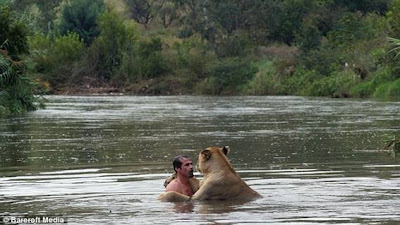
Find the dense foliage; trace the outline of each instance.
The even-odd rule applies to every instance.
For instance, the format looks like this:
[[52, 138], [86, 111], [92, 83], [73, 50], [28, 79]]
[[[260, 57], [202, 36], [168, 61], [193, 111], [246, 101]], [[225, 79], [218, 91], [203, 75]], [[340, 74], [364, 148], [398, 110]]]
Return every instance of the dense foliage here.
[[34, 85], [31, 79], [26, 74], [26, 67], [20, 56], [28, 51], [27, 37], [27, 31], [26, 26], [15, 18], [15, 15], [12, 14], [7, 7], [0, 7], [0, 116], [16, 115], [27, 111], [36, 109], [35, 101], [36, 100], [33, 94]]
[[77, 33], [84, 41], [87, 46], [90, 46], [94, 39], [98, 36], [100, 32], [98, 27], [97, 18], [100, 14], [104, 12], [104, 4], [103, 0], [82, 0], [78, 1], [72, 1], [72, 3], [65, 6], [62, 11], [61, 20], [58, 26], [60, 31], [60, 35], [65, 35], [71, 32]]
[[[400, 50], [400, 0], [241, 0], [100, 0], [92, 1], [86, 0], [30, 1], [11, 0], [5, 3], [20, 15], [31, 31], [28, 39], [30, 54], [28, 58], [28, 73], [39, 81], [42, 93], [69, 93], [123, 91], [135, 94], [212, 94], [235, 95], [241, 94], [262, 95], [299, 95], [345, 97], [373, 97], [388, 100], [400, 100]], [[13, 51], [29, 48], [13, 42]]]

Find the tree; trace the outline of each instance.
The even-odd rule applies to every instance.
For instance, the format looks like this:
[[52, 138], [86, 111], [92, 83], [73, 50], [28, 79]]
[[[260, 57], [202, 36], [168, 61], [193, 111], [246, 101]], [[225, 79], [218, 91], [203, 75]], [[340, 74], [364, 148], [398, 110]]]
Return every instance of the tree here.
[[49, 1], [35, 0], [12, 0], [12, 9], [17, 11], [22, 12], [22, 16], [25, 17], [24, 20], [29, 25], [33, 25], [34, 29], [47, 34], [54, 29], [54, 21], [57, 15], [58, 11], [58, 7], [63, 0], [53, 0]]
[[359, 11], [363, 13], [364, 14], [371, 12], [375, 12], [381, 15], [384, 15], [388, 9], [390, 4], [393, 0], [335, 0], [334, 3], [337, 7], [344, 7], [348, 8], [349, 11], [354, 12]]
[[191, 30], [200, 34], [212, 43], [215, 43], [219, 41], [230, 40], [239, 33], [247, 33], [257, 42], [266, 43], [271, 40], [276, 41], [283, 42], [289, 45], [293, 44], [296, 34], [300, 32], [304, 18], [311, 12], [318, 8], [322, 8], [329, 5], [332, 0], [309, 1], [310, 0], [289, 0], [279, 1], [273, 0], [269, 1], [249, 0], [245, 1], [241, 0], [228, 0], [230, 1], [216, 0], [212, 1], [206, 0], [199, 1], [187, 0], [178, 1], [187, 12], [184, 19], [185, 26]]
[[100, 34], [90, 47], [89, 52], [89, 57], [95, 65], [99, 77], [105, 80], [110, 80], [112, 76], [119, 68], [123, 60], [125, 53], [128, 52], [133, 51], [134, 43], [136, 39], [136, 32], [135, 23], [126, 23], [114, 12], [106, 12], [101, 16], [99, 18], [99, 22]]
[[157, 15], [159, 10], [164, 6], [165, 0], [127, 0], [127, 2], [130, 8], [131, 16], [137, 23], [143, 24], [147, 24]]
[[26, 37], [28, 33], [25, 25], [18, 20], [14, 14], [10, 12], [8, 8], [0, 8], [0, 116], [9, 115], [13, 115], [36, 109], [34, 102], [37, 100], [33, 94], [33, 83], [27, 75], [26, 75], [24, 63], [20, 59], [20, 55], [28, 52], [27, 40]]
[[137, 43], [137, 47], [135, 49], [135, 67], [134, 71], [137, 76], [138, 77], [146, 79], [151, 78], [155, 78], [163, 74], [168, 71], [168, 67], [166, 61], [161, 54], [162, 48], [162, 43], [160, 38], [153, 38], [148, 41], [147, 40], [143, 40]]
[[59, 25], [59, 28], [61, 35], [65, 35], [69, 32], [73, 32], [79, 34], [80, 37], [83, 38], [86, 45], [89, 46], [93, 41], [100, 33], [100, 31], [97, 22], [98, 16], [102, 14], [105, 8], [103, 0], [73, 0], [70, 4], [65, 7], [62, 11], [61, 21]]
[[12, 13], [8, 8], [0, 8], [0, 44], [3, 50], [7, 50], [8, 54], [11, 58], [17, 58], [19, 54], [23, 54], [28, 52], [27, 37], [28, 30], [24, 24], [18, 20], [15, 20], [15, 16]]
[[165, 4], [162, 6], [158, 12], [158, 16], [162, 24], [165, 28], [169, 27], [174, 21], [179, 19], [180, 15], [179, 8], [179, 4], [176, 3], [171, 0], [166, 0]]
[[391, 6], [390, 11], [387, 12], [387, 17], [388, 23], [390, 27], [391, 34], [389, 34], [393, 37], [400, 37], [400, 0], [394, 0]]

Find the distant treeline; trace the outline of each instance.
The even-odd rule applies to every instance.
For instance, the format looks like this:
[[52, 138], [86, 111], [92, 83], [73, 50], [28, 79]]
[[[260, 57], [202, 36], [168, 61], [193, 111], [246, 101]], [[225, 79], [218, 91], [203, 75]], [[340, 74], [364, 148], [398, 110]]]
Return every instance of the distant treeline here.
[[35, 108], [33, 94], [63, 93], [67, 94], [105, 92], [121, 92], [152, 95], [181, 94], [244, 95], [293, 95], [376, 98], [387, 100], [400, 100], [400, 0], [92, 0], [3, 0], [0, 4], [1, 9], [0, 20], [0, 114], [13, 114]]

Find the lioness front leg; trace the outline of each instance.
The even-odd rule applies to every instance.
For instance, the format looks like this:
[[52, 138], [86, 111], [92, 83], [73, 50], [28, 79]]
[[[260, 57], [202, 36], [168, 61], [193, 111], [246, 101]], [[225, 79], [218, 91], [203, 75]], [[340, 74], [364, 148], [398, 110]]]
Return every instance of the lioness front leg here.
[[197, 178], [193, 177], [189, 179], [189, 182], [192, 189], [193, 193], [196, 193], [199, 189], [201, 185], [201, 183]]
[[[210, 199], [211, 196], [209, 194], [212, 187], [213, 186], [209, 184], [211, 183], [205, 183], [204, 185], [202, 184], [200, 189], [192, 196], [190, 200], [206, 200]], [[202, 183], [204, 182], [199, 182]]]

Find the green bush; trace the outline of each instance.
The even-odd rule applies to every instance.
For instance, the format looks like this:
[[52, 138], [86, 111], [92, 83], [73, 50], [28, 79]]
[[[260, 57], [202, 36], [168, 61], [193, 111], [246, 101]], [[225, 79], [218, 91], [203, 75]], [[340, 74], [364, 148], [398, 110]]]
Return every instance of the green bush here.
[[297, 95], [302, 94], [302, 90], [306, 87], [308, 87], [316, 80], [320, 79], [322, 77], [314, 70], [309, 70], [302, 67], [298, 67], [294, 73], [294, 74], [287, 78], [282, 81], [283, 86], [282, 93], [282, 94], [291, 95]]
[[400, 79], [395, 80], [397, 81], [392, 82], [387, 91], [385, 100], [395, 101], [399, 101], [400, 99]]
[[398, 79], [393, 82], [389, 82], [382, 84], [379, 86], [378, 86], [373, 95], [374, 98], [376, 98], [387, 101], [399, 101], [400, 99], [400, 79]]
[[83, 41], [77, 33], [68, 33], [67, 35], [55, 37], [53, 41], [51, 41], [50, 37], [39, 34], [37, 34], [29, 39], [29, 44], [31, 49], [31, 61], [33, 65], [33, 68], [30, 72], [37, 75], [42, 81], [49, 82], [52, 88], [54, 89], [65, 85], [74, 78], [74, 70], [81, 66], [77, 64], [87, 52]]
[[179, 42], [175, 42], [170, 51], [169, 59], [169, 63], [173, 65], [174, 68], [183, 69], [189, 69], [193, 73], [199, 77], [203, 77], [207, 74], [209, 69], [207, 65], [211, 62], [216, 60], [216, 56], [212, 51], [207, 48], [207, 43], [197, 35], [194, 35], [189, 38], [185, 39], [180, 43]]
[[258, 71], [254, 77], [248, 83], [244, 88], [243, 91], [244, 94], [257, 95], [276, 95], [282, 93], [282, 81], [279, 75], [276, 70], [272, 61], [265, 60], [260, 62], [256, 64]]
[[301, 69], [299, 70], [305, 70], [303, 69], [314, 71], [319, 74], [324, 75], [328, 75], [337, 70], [345, 63], [345, 54], [338, 49], [324, 44], [321, 48], [312, 50], [299, 54], [298, 59]]
[[221, 89], [219, 84], [216, 78], [212, 76], [206, 78], [197, 84], [194, 89], [194, 92], [198, 94], [215, 95], [217, 95], [221, 93]]
[[207, 43], [198, 36], [194, 34], [193, 36], [180, 42], [175, 42], [171, 48], [167, 48], [164, 57], [166, 57], [168, 65], [170, 65], [170, 69], [172, 70], [174, 75], [181, 78], [184, 82], [186, 89], [192, 90], [202, 80], [206, 78], [210, 75], [210, 71], [213, 64], [217, 59], [214, 51], [207, 48]]
[[74, 81], [77, 77], [76, 71], [79, 71], [80, 64], [81, 60], [86, 53], [86, 49], [83, 41], [78, 34], [73, 33], [69, 33], [63, 36], [59, 36], [54, 39], [50, 54], [52, 66], [52, 71], [48, 75], [50, 76], [45, 76], [53, 88], [60, 86], [64, 86], [69, 83]]
[[85, 53], [85, 47], [83, 39], [82, 40], [78, 34], [70, 32], [63, 36], [59, 36], [55, 38], [53, 43], [52, 50], [53, 59], [56, 63], [63, 62], [63, 64], [71, 64], [72, 62], [79, 61], [81, 58]]
[[312, 84], [305, 88], [300, 91], [301, 95], [315, 96], [319, 96], [342, 97], [350, 97], [350, 90], [353, 85], [358, 81], [357, 75], [350, 71], [345, 72], [338, 72], [326, 77], [313, 81]]
[[225, 36], [227, 37], [223, 38], [214, 44], [216, 53], [219, 57], [243, 57], [247, 54], [248, 50], [250, 47], [250, 42], [248, 37], [244, 34], [234, 34], [236, 35]]
[[377, 87], [373, 94], [373, 97], [378, 99], [385, 100], [389, 100], [387, 99], [388, 95], [388, 91], [391, 85], [391, 82], [387, 82], [387, 83], [382, 84]]
[[170, 69], [167, 59], [163, 54], [163, 45], [160, 38], [152, 38], [149, 40], [140, 40], [136, 42], [134, 46], [123, 52], [122, 64], [119, 69], [115, 74], [112, 79], [113, 83], [119, 85], [119, 86], [144, 80], [152, 79], [160, 77], [169, 73]]
[[357, 84], [353, 87], [352, 87], [350, 91], [350, 95], [353, 97], [363, 98], [367, 98], [371, 96], [374, 92], [376, 88], [376, 85], [371, 81], [365, 81], [367, 82], [362, 82]]
[[208, 78], [208, 83], [212, 84], [216, 94], [236, 94], [241, 93], [242, 88], [244, 87], [249, 80], [253, 78], [257, 71], [257, 67], [252, 64], [248, 59], [232, 58], [228, 58], [218, 62], [211, 68], [210, 73], [213, 78]]
[[392, 70], [388, 67], [387, 66], [385, 67], [379, 67], [378, 70], [371, 74], [369, 78], [366, 80], [357, 84], [353, 87], [351, 88], [350, 92], [351, 96], [364, 98], [365, 97], [372, 97], [377, 87], [394, 79], [392, 74]]
[[153, 38], [148, 41], [146, 40], [139, 41], [137, 44], [136, 51], [137, 60], [135, 64], [135, 73], [139, 76], [145, 79], [154, 78], [158, 77], [164, 74], [169, 71], [168, 65], [165, 59], [162, 54], [162, 43], [160, 38]]
[[50, 36], [41, 34], [36, 34], [34, 35], [29, 37], [28, 41], [30, 52], [30, 57], [29, 59], [33, 65], [33, 71], [29, 71], [34, 74], [40, 73], [38, 74], [48, 74], [50, 70], [51, 71], [53, 66], [52, 57], [50, 53], [51, 49], [52, 43]]

